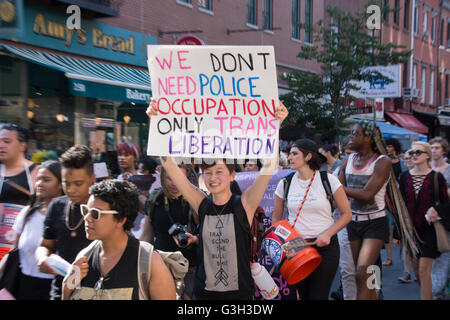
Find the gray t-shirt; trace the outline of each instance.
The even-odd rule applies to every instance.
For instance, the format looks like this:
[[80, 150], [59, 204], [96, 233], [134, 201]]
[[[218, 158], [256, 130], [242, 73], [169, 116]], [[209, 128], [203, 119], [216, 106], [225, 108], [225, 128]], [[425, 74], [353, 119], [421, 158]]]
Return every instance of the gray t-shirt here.
[[447, 187], [450, 188], [450, 166], [449, 164], [443, 173], [444, 178], [445, 178], [447, 183]]

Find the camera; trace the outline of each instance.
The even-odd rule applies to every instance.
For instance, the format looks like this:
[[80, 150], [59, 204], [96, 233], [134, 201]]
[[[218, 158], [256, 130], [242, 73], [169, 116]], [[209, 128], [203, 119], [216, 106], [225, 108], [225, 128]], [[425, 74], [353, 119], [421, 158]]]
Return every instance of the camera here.
[[171, 236], [176, 236], [177, 238], [177, 240], [181, 247], [182, 246], [186, 246], [188, 242], [188, 238], [185, 233], [187, 231], [187, 227], [186, 225], [182, 225], [179, 223], [175, 223], [169, 228], [168, 233]]

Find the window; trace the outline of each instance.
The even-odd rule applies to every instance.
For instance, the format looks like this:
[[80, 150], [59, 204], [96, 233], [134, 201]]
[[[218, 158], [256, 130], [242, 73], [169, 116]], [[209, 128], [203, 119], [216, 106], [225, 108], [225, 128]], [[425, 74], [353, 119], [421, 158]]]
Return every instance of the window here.
[[432, 105], [434, 104], [434, 78], [435, 74], [434, 70], [431, 70], [430, 74], [429, 91], [429, 104]]
[[[305, 0], [305, 23], [307, 27], [312, 27], [312, 0]], [[305, 30], [305, 42], [310, 43], [312, 43], [312, 33], [309, 31]]]
[[400, 10], [399, 0], [395, 0], [394, 5], [394, 20], [393, 22], [395, 25], [399, 25], [399, 8]]
[[417, 6], [415, 6], [414, 11], [414, 31], [415, 35], [418, 35], [418, 27], [419, 11], [419, 7]]
[[425, 99], [426, 81], [426, 68], [424, 67], [422, 67], [421, 78], [421, 100], [424, 104], [425, 103]]
[[[388, 17], [389, 12], [383, 11], [383, 21], [386, 22], [390, 22], [388, 21], [389, 19], [389, 15]], [[389, 8], [389, 0], [384, 0], [383, 3], [383, 8]]]
[[212, 11], [212, 0], [198, 0], [198, 4], [199, 8], [201, 8], [207, 10]]
[[175, 0], [178, 2], [187, 4], [191, 4], [191, 0]]
[[402, 72], [402, 87], [405, 88], [407, 87], [408, 68], [408, 62], [404, 62], [402, 68], [403, 69]]
[[448, 99], [449, 97], [449, 89], [450, 75], [448, 74], [446, 74], [445, 77], [445, 87], [444, 89], [445, 99]]
[[431, 40], [434, 45], [436, 33], [436, 16], [434, 16], [432, 17], [431, 34]]
[[422, 33], [423, 35], [427, 35], [428, 34], [427, 31], [427, 26], [428, 16], [428, 12], [426, 9], [423, 14], [423, 22], [422, 24], [423, 28]]
[[273, 28], [273, 11], [272, 0], [264, 0], [263, 17], [263, 28], [266, 30], [272, 30]]
[[413, 64], [413, 68], [412, 79], [411, 87], [415, 89], [417, 88], [417, 64]]
[[409, 30], [409, 18], [410, 4], [410, 0], [405, 0], [404, 9], [404, 29]]
[[300, 0], [292, 0], [292, 8], [291, 27], [291, 38], [298, 39], [300, 39], [300, 30], [299, 26], [300, 20]]
[[254, 25], [257, 25], [256, 16], [256, 0], [247, 0], [247, 23]]
[[440, 21], [439, 32], [439, 45], [442, 46], [443, 46], [444, 41], [443, 36], [444, 38], [444, 20], [442, 17]]
[[448, 20], [447, 23], [447, 48], [450, 48], [450, 20]]

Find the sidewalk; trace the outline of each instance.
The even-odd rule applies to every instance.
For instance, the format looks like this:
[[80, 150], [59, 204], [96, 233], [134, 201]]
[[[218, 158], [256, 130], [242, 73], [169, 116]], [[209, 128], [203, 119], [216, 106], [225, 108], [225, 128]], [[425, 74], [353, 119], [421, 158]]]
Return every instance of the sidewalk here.
[[[414, 280], [407, 284], [400, 283], [397, 278], [403, 275], [403, 264], [400, 253], [400, 248], [394, 245], [393, 246], [393, 262], [392, 266], [383, 266], [382, 271], [382, 291], [384, 296], [384, 300], [420, 300], [419, 284]], [[334, 281], [330, 293], [338, 288], [340, 283], [339, 280], [339, 269]], [[385, 261], [386, 257], [386, 250], [382, 250], [381, 253], [382, 261]], [[411, 278], [415, 279], [414, 274]]]

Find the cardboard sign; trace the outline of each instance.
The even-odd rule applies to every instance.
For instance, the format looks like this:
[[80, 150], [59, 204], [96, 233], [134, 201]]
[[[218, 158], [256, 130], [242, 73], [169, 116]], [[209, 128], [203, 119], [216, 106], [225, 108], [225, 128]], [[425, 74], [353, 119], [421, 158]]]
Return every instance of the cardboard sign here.
[[148, 155], [159, 156], [242, 159], [247, 158], [270, 158], [275, 154], [276, 142], [278, 138], [279, 122], [274, 115], [278, 104], [278, 89], [273, 46], [194, 46], [148, 45], [148, 63], [151, 79], [153, 96], [156, 100], [159, 114], [150, 120]]

